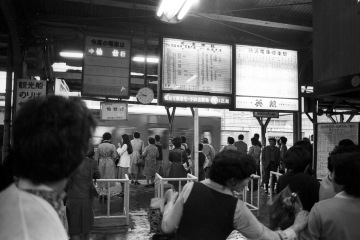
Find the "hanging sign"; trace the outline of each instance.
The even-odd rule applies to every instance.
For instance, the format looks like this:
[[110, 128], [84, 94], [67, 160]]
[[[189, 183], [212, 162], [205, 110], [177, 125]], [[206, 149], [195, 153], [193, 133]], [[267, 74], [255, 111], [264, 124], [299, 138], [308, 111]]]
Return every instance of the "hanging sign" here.
[[46, 95], [46, 80], [39, 80], [23, 79], [19, 79], [17, 80], [16, 93], [16, 111], [20, 109], [23, 104], [27, 101], [34, 98], [47, 96]]
[[100, 119], [103, 120], [127, 120], [128, 118], [128, 103], [120, 102], [101, 102], [100, 105]]

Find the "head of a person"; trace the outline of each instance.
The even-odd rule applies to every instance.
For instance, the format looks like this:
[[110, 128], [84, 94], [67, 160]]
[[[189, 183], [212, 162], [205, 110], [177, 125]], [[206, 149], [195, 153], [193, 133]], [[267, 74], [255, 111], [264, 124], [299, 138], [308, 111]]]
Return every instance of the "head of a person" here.
[[186, 148], [185, 151], [185, 152], [187, 155], [188, 156], [192, 155], [191, 154], [191, 149], [190, 148]]
[[155, 139], [158, 143], [160, 140], [160, 135], [155, 135]]
[[185, 136], [181, 136], [181, 139], [182, 143], [186, 143], [186, 137]]
[[204, 138], [200, 141], [204, 144], [209, 144], [209, 142], [208, 138]]
[[275, 146], [276, 142], [276, 139], [271, 137], [271, 138], [268, 139], [270, 147], [271, 146]]
[[199, 143], [198, 148], [199, 151], [202, 151], [203, 149], [203, 144], [201, 143]]
[[181, 147], [181, 143], [182, 143], [181, 137], [177, 136], [178, 137], [174, 137], [172, 140], [172, 142], [175, 148], [180, 148]]
[[277, 138], [276, 143], [280, 148], [281, 142], [281, 141], [282, 140], [278, 139]]
[[149, 137], [149, 141], [148, 139], [149, 144], [154, 145], [155, 143], [155, 138], [151, 137]]
[[123, 134], [122, 136], [121, 134], [122, 142], [126, 144], [130, 143], [130, 139], [128, 135], [127, 134]]
[[244, 140], [244, 136], [245, 135], [242, 134], [238, 135], [238, 140]]
[[215, 182], [221, 185], [230, 187], [230, 189], [237, 191], [241, 191], [244, 186], [246, 186], [247, 182], [250, 180], [250, 176], [255, 173], [256, 168], [255, 161], [250, 155], [241, 154], [240, 152], [232, 150], [224, 151], [216, 155], [213, 161], [212, 166], [210, 173], [210, 179]]
[[305, 137], [301, 140], [310, 142], [310, 139], [306, 137]]
[[259, 139], [260, 137], [261, 136], [257, 133], [255, 133], [254, 136], [254, 138]]
[[136, 131], [135, 131], [133, 135], [135, 139], [136, 137], [136, 139], [140, 138], [140, 133]]
[[352, 140], [348, 139], [344, 139], [340, 141], [339, 140], [338, 146], [354, 146], [355, 144]]
[[283, 136], [281, 138], [280, 136], [280, 140], [279, 138], [281, 144], [282, 144], [286, 145], [287, 141], [287, 138]]
[[313, 151], [313, 146], [312, 146], [310, 141], [302, 140], [298, 140], [300, 141], [296, 141], [294, 144], [294, 146], [299, 146], [307, 150], [310, 154], [312, 157]]
[[293, 146], [286, 151], [284, 155], [284, 161], [283, 159], [286, 168], [295, 172], [304, 172], [308, 165], [311, 164], [311, 156], [309, 152], [305, 149], [299, 146]]
[[109, 132], [105, 132], [102, 137], [104, 141], [109, 141], [112, 137], [112, 136]]
[[333, 167], [333, 171], [332, 175], [334, 190], [336, 192], [344, 191], [348, 194], [355, 197], [360, 198], [360, 152], [356, 151], [357, 152], [347, 152], [339, 154], [333, 155], [331, 158], [331, 162]]
[[233, 137], [228, 137], [227, 140], [228, 144], [234, 144], [235, 141]]
[[255, 138], [251, 138], [251, 144], [253, 145], [257, 145], [258, 141], [259, 140]]
[[344, 145], [335, 146], [333, 150], [329, 153], [328, 160], [328, 166], [327, 164], [328, 169], [330, 172], [331, 173], [333, 172], [333, 168], [332, 161], [333, 156], [346, 153], [360, 152], [360, 147], [355, 145], [348, 145], [350, 146]]
[[79, 166], [85, 158], [90, 148], [91, 142], [89, 141], [96, 126], [96, 122], [93, 118], [91, 113], [81, 99], [77, 98], [66, 98], [59, 96], [51, 96], [47, 97], [38, 98], [27, 101], [17, 113], [13, 126], [13, 140], [12, 151], [14, 154], [14, 170], [17, 177], [28, 179], [36, 185], [41, 184], [53, 183], [68, 178]]

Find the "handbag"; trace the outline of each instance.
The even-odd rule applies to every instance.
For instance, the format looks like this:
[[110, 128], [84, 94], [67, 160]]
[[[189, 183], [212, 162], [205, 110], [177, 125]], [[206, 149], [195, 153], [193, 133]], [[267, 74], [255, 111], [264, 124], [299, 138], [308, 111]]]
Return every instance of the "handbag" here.
[[[90, 186], [90, 195], [92, 198], [95, 197], [99, 197], [99, 194], [95, 186], [97, 186], [97, 183], [95, 178], [94, 181], [93, 180]], [[91, 167], [90, 170], [91, 174], [91, 178], [93, 178], [92, 165], [92, 161], [90, 158], [90, 163]]]
[[270, 223], [270, 229], [273, 230], [279, 230], [277, 229], [285, 230], [293, 224], [295, 220], [295, 215], [298, 209], [302, 209], [302, 204], [300, 199], [297, 193], [293, 193], [288, 186], [285, 188], [270, 201], [267, 203]]
[[152, 198], [150, 203], [150, 207], [148, 213], [148, 218], [150, 225], [150, 233], [154, 233], [152, 240], [153, 239], [160, 239], [164, 240], [166, 239], [170, 240], [175, 238], [175, 233], [167, 234], [163, 233], [162, 229], [161, 228], [161, 224], [163, 216], [164, 208], [164, 203], [165, 199], [163, 198]]

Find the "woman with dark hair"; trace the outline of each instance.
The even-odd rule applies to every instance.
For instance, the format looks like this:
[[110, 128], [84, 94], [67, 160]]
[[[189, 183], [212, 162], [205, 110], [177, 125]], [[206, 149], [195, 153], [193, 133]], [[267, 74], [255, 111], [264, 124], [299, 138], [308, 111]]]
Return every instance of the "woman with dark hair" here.
[[307, 228], [300, 234], [300, 239], [321, 239], [325, 240], [336, 239], [340, 239], [351, 240], [360, 239], [359, 223], [360, 215], [360, 151], [348, 153], [347, 152], [331, 155], [331, 164], [333, 169], [332, 173], [333, 185], [334, 189], [337, 194], [334, 198], [327, 199], [315, 204], [309, 215], [308, 224]]
[[146, 187], [154, 187], [154, 180], [156, 169], [156, 159], [159, 155], [159, 153], [158, 149], [155, 145], [155, 139], [151, 137], [149, 137], [148, 145], [145, 149], [142, 155], [145, 159], [145, 166], [143, 172], [142, 172], [144, 176], [145, 176], [147, 181], [147, 185], [144, 186]]
[[276, 193], [280, 193], [288, 185], [290, 189], [293, 192], [297, 192], [302, 203], [304, 210], [310, 211], [314, 204], [319, 201], [319, 193], [320, 183], [313, 177], [305, 173], [305, 171], [311, 162], [311, 157], [308, 151], [301, 147], [297, 146], [293, 146], [287, 150], [284, 156], [284, 162], [285, 166], [288, 170], [287, 173], [279, 177], [276, 189]]
[[305, 169], [305, 173], [312, 176], [313, 174], [312, 163], [313, 165], [313, 147], [310, 141], [304, 140], [299, 140], [294, 143], [294, 146], [298, 146], [303, 148], [304, 149], [308, 151], [311, 157], [310, 162], [307, 167], [307, 169]]
[[[115, 177], [115, 166], [114, 161], [117, 155], [115, 146], [111, 143], [111, 141], [112, 135], [108, 132], [104, 132], [102, 142], [98, 145], [98, 149], [95, 153], [95, 155], [94, 160], [98, 161], [101, 178], [102, 179], [114, 179]], [[99, 199], [101, 203], [102, 200], [106, 201], [107, 199], [107, 193], [108, 183], [106, 182], [99, 182], [98, 184], [100, 191], [100, 195]], [[114, 186], [114, 184], [110, 182], [110, 186]]]
[[[182, 142], [181, 137], [174, 137], [172, 140], [173, 146], [174, 144], [174, 149], [170, 150], [169, 155], [169, 162], [171, 162], [170, 170], [169, 174], [169, 178], [186, 178], [187, 174], [185, 169], [183, 165], [187, 160], [187, 155], [185, 151], [181, 148], [182, 144]], [[177, 181], [168, 181], [168, 183], [173, 185], [173, 188], [177, 190], [179, 187], [179, 182]], [[186, 181], [181, 181], [181, 185], [185, 185]]]
[[89, 148], [89, 140], [92, 136], [96, 123], [86, 105], [78, 98], [66, 98], [58, 96], [35, 98], [26, 102], [17, 113], [13, 126], [13, 140], [12, 149], [14, 165], [14, 173], [18, 180], [0, 193], [0, 239], [30, 239], [67, 240], [68, 236], [59, 217], [64, 196], [63, 191], [69, 177], [82, 163]]
[[100, 174], [99, 170], [98, 165], [94, 159], [93, 161], [94, 151], [93, 148], [88, 155], [83, 163], [70, 178], [68, 184], [66, 206], [66, 212], [68, 221], [70, 240], [86, 240], [90, 239], [90, 232], [92, 229], [94, 220], [93, 203], [93, 199], [94, 197], [91, 190], [93, 183], [93, 179], [97, 179], [100, 178]]
[[[129, 175], [128, 171], [130, 166], [130, 155], [132, 154], [133, 150], [130, 140], [129, 136], [126, 134], [124, 134], [120, 137], [122, 137], [122, 147], [120, 143], [118, 144], [119, 148], [118, 147], [117, 152], [120, 156], [120, 159], [118, 165], [119, 169], [117, 178], [119, 179], [123, 179], [125, 178], [125, 174]], [[119, 195], [118, 193], [119, 198], [124, 196], [124, 183], [121, 183], [122, 189], [120, 193]]]
[[238, 198], [243, 189], [248, 183], [256, 168], [254, 159], [248, 155], [244, 155], [239, 152], [233, 150], [229, 150], [220, 153], [215, 157], [210, 174], [210, 178], [200, 182], [190, 182], [184, 186], [183, 191], [179, 194], [170, 189], [166, 192], [165, 196], [167, 203], [164, 211], [162, 223], [162, 230], [166, 233], [170, 233], [176, 230], [177, 239], [219, 240], [225, 240], [233, 230], [237, 230], [248, 239], [268, 239], [272, 240], [281, 239], [294, 239], [297, 233], [306, 226], [307, 212], [301, 211], [298, 213], [294, 223], [291, 227], [283, 231], [271, 231], [258, 221], [257, 219], [242, 200]]
[[279, 173], [280, 173], [284, 174], [285, 172], [284, 156], [287, 150], [288, 149], [286, 145], [287, 141], [287, 138], [283, 136], [281, 137], [280, 137], [278, 141], [280, 142], [280, 147], [279, 145], [280, 151], [280, 158]]
[[138, 181], [138, 177], [139, 173], [141, 173], [144, 167], [144, 165], [138, 163], [144, 150], [144, 143], [140, 138], [140, 133], [136, 131], [133, 133], [134, 139], [131, 140], [131, 143], [133, 150], [132, 154], [130, 156], [130, 167], [129, 172], [132, 176], [132, 178], [131, 183], [135, 185], [141, 185]]
[[261, 149], [258, 145], [258, 139], [254, 138], [251, 138], [251, 142], [252, 146], [249, 149], [249, 150], [248, 154], [254, 158], [256, 165], [256, 174], [260, 176], [261, 172], [260, 171], [260, 163]]

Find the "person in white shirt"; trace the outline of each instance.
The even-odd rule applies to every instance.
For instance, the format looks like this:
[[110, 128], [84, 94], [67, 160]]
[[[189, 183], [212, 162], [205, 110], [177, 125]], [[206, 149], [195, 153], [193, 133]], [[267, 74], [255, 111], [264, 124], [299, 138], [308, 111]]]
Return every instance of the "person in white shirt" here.
[[9, 240], [15, 239], [28, 240], [42, 239], [51, 240], [69, 240], [60, 218], [64, 213], [62, 209], [62, 202], [65, 195], [63, 191], [69, 177], [82, 163], [90, 146], [89, 140], [97, 124], [86, 106], [79, 98], [66, 98], [58, 96], [48, 96], [50, 97], [35, 98], [26, 102], [17, 113], [13, 126], [13, 143], [11, 152], [14, 163], [14, 173], [18, 180], [0, 193], [0, 239]]
[[[120, 159], [118, 165], [119, 169], [117, 178], [120, 179], [124, 179], [126, 173], [129, 177], [130, 159], [130, 154], [132, 154], [133, 150], [131, 142], [129, 137], [126, 133], [121, 136], [122, 138], [122, 147], [119, 142], [117, 152], [120, 156]], [[121, 192], [117, 195], [122, 198], [124, 195], [124, 184], [123, 181], [121, 184], [122, 188]]]

